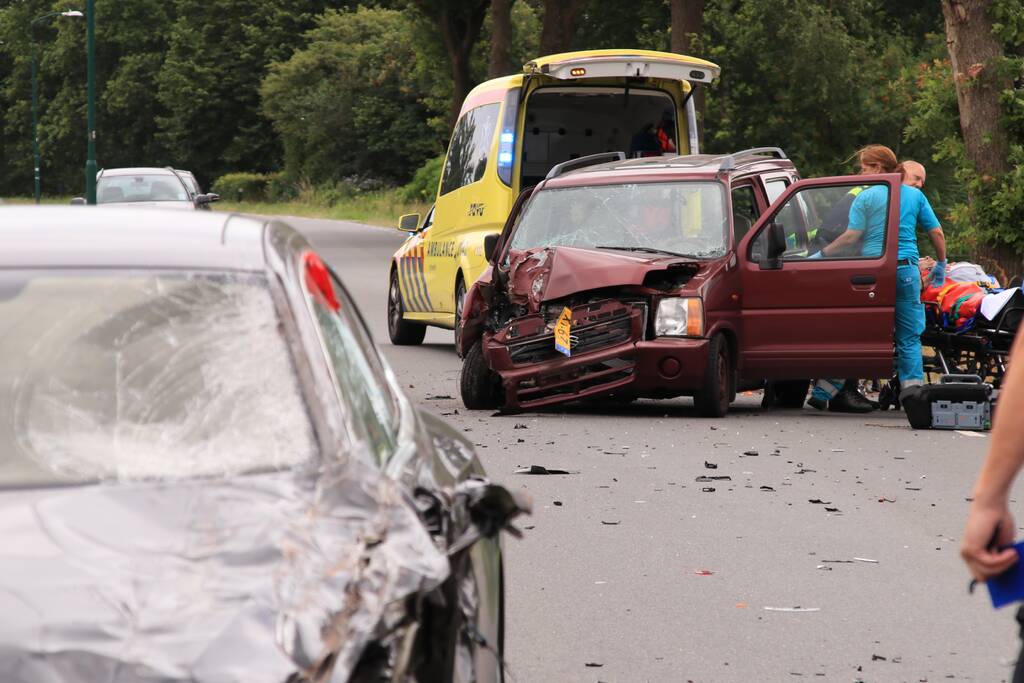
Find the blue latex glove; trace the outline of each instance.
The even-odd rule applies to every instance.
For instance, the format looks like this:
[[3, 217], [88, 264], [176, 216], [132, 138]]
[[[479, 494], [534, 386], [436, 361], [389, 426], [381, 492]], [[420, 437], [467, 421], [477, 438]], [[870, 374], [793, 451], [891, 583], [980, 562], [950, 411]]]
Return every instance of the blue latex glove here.
[[822, 251], [818, 251], [808, 257], [808, 259], [820, 259], [824, 256]]
[[937, 261], [931, 271], [931, 282], [933, 286], [938, 287], [943, 286], [945, 282], [946, 266], [946, 261]]

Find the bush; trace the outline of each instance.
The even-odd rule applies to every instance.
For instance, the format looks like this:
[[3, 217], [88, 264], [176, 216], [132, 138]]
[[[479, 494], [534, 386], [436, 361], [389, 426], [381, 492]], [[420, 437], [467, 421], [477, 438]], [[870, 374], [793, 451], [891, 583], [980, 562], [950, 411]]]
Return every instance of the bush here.
[[268, 174], [266, 191], [267, 200], [274, 203], [288, 202], [297, 198], [299, 193], [298, 184], [296, 180], [283, 172]]
[[264, 174], [239, 172], [224, 175], [213, 182], [212, 191], [218, 194], [226, 201], [266, 201], [268, 194], [268, 185], [271, 178]]
[[411, 181], [399, 189], [398, 194], [400, 199], [410, 202], [433, 202], [437, 191], [445, 157], [442, 155], [426, 161], [415, 173]]

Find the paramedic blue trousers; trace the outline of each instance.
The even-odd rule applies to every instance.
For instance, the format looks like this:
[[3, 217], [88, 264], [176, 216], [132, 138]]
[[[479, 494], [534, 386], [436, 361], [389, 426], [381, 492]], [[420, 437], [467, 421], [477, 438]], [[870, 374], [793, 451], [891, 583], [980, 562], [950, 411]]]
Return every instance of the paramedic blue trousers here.
[[925, 328], [925, 314], [920, 299], [921, 282], [919, 269], [916, 263], [897, 266], [897, 285], [895, 311], [895, 336], [897, 373], [902, 387], [923, 383], [924, 375], [920, 337]]

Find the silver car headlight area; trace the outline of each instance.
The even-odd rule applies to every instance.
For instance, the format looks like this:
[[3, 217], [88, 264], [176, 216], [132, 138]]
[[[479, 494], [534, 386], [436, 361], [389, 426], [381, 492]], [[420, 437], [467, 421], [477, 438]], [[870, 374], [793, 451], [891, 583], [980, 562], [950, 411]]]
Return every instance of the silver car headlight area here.
[[704, 314], [702, 300], [698, 297], [671, 297], [662, 299], [659, 303], [655, 319], [655, 336], [696, 337], [704, 336]]

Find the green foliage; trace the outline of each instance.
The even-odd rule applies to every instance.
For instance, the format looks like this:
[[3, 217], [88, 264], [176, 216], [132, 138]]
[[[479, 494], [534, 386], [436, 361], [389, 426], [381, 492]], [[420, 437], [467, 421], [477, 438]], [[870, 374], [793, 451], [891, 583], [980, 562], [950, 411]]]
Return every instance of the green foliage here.
[[438, 151], [437, 139], [426, 123], [428, 112], [419, 100], [412, 76], [418, 56], [408, 40], [413, 27], [408, 15], [392, 10], [359, 8], [354, 12], [327, 11], [320, 19], [317, 27], [308, 33], [309, 47], [295, 53], [289, 60], [273, 64], [261, 88], [263, 108], [283, 143], [285, 172], [294, 177], [316, 178], [319, 182], [334, 181], [353, 175], [373, 175], [393, 181], [407, 180], [411, 171]]
[[256, 202], [268, 200], [269, 194], [268, 190], [271, 179], [267, 174], [236, 172], [223, 175], [216, 179], [211, 187], [211, 191], [220, 195], [226, 201], [239, 201]]
[[[951, 66], [945, 50], [944, 37], [935, 37], [930, 49], [931, 60], [919, 64], [916, 73], [906, 73], [900, 87], [911, 92], [911, 79], [916, 87], [910, 109], [911, 117], [905, 133], [908, 140], [929, 145], [932, 160], [947, 171], [951, 181], [939, 183], [941, 208], [945, 209], [944, 225], [952, 254], [976, 259], [980, 253], [995, 263], [988, 264], [1017, 271], [1012, 259], [1020, 263], [1024, 253], [1024, 143], [1024, 93], [1018, 88], [1009, 88], [1001, 94], [1003, 121], [1011, 142], [1010, 171], [997, 177], [980, 176], [967, 159], [961, 134], [958, 110]], [[1004, 43], [1006, 58], [995, 67], [1018, 79], [1024, 71], [1024, 61], [1018, 53], [1020, 44], [1024, 44], [1024, 2], [1020, 0], [996, 0], [993, 5], [994, 30]], [[928, 186], [933, 186], [930, 166]]]
[[414, 174], [411, 181], [399, 189], [398, 196], [406, 201], [432, 202], [437, 193], [444, 162], [444, 155], [440, 155], [425, 162]]
[[869, 143], [887, 144], [902, 155], [901, 134], [907, 115], [907, 97], [892, 86], [910, 59], [907, 41], [898, 35], [881, 31], [875, 19], [879, 3], [874, 0], [851, 0], [841, 3], [825, 3], [814, 0], [745, 0], [715, 3], [706, 10], [705, 23], [708, 28], [706, 56], [723, 67], [723, 78], [709, 91], [705, 142], [710, 151], [725, 151], [763, 145], [780, 145], [796, 162], [804, 176], [850, 171], [847, 161], [855, 150]]

